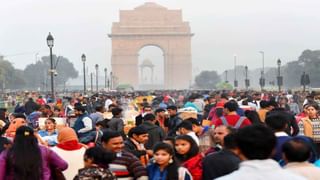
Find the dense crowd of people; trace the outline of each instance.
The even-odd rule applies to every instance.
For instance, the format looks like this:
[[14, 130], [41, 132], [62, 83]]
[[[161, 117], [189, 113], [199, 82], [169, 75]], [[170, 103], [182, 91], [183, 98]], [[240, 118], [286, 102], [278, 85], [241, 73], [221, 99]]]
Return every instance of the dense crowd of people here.
[[36, 92], [21, 95], [23, 100], [19, 101], [10, 94], [6, 95], [10, 102], [14, 107], [12, 111], [5, 108], [0, 108], [0, 180], [48, 180], [52, 179], [101, 180], [123, 179], [178, 180], [218, 180], [251, 179], [258, 180], [263, 179], [320, 180], [320, 127], [319, 100], [316, 93], [232, 91], [156, 91], [154, 92], [102, 92], [90, 96], [79, 93], [73, 93], [68, 96], [51, 98]]

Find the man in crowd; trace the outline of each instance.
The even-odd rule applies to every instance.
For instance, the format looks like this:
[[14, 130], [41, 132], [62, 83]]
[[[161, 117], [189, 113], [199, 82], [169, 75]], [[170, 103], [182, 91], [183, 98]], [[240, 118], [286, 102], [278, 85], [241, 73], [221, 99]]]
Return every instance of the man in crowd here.
[[229, 125], [235, 128], [241, 128], [251, 124], [250, 120], [243, 116], [239, 116], [236, 111], [237, 111], [238, 107], [238, 103], [236, 101], [232, 100], [231, 100], [224, 104], [224, 111], [226, 115], [225, 116], [221, 116], [215, 123], [215, 126], [224, 125]]
[[182, 121], [177, 127], [177, 129], [180, 135], [188, 135], [192, 137], [199, 147], [199, 139], [195, 133], [192, 128], [192, 123], [190, 121], [184, 120], [186, 121]]
[[316, 180], [320, 179], [320, 168], [316, 167], [312, 164], [308, 162], [309, 159], [311, 155], [311, 149], [310, 145], [306, 143], [303, 139], [299, 138], [292, 138], [292, 139], [288, 141], [283, 144], [282, 149], [284, 154], [284, 158], [287, 163], [286, 167], [284, 168], [292, 172], [300, 175], [308, 179], [309, 180]]
[[230, 173], [238, 169], [239, 167], [240, 160], [238, 156], [236, 154], [236, 150], [235, 133], [227, 134], [224, 138], [224, 145], [222, 150], [218, 152], [209, 154], [209, 155], [204, 158], [202, 166], [203, 168], [203, 180], [212, 180]]
[[167, 108], [169, 114], [168, 129], [168, 136], [176, 136], [176, 131], [177, 127], [182, 121], [182, 119], [178, 116], [177, 111], [177, 107], [172, 105]]
[[146, 129], [149, 135], [148, 141], [145, 143], [145, 147], [148, 149], [153, 149], [153, 147], [156, 143], [160, 142], [164, 139], [165, 135], [163, 129], [160, 127], [156, 125], [157, 120], [156, 120], [154, 115], [149, 113], [144, 116], [144, 122], [139, 126], [141, 126]]
[[79, 139], [84, 137], [88, 135], [93, 129], [93, 122], [91, 118], [90, 118], [86, 112], [86, 110], [84, 106], [81, 105], [83, 104], [77, 103], [74, 108], [74, 112], [77, 117], [77, 118], [74, 124], [73, 128], [77, 134]]
[[124, 149], [129, 152], [136, 156], [136, 157], [140, 159], [141, 162], [145, 167], [148, 163], [149, 159], [149, 155], [152, 155], [152, 150], [147, 150], [145, 147], [145, 143], [148, 141], [149, 135], [147, 131], [144, 127], [140, 126], [138, 126], [129, 130], [128, 135], [128, 139], [124, 141], [125, 147]]
[[243, 179], [278, 180], [288, 179], [293, 180], [304, 180], [305, 178], [294, 174], [287, 170], [282, 169], [276, 161], [269, 159], [275, 147], [276, 143], [276, 138], [274, 134], [271, 129], [262, 125], [252, 125], [239, 129], [236, 134], [235, 139], [237, 146], [237, 154], [242, 161], [239, 166], [239, 169], [229, 174], [216, 179], [219, 180], [226, 180]]
[[131, 178], [139, 180], [147, 180], [148, 178], [147, 174], [146, 169], [141, 163], [137, 157], [136, 157], [132, 154], [124, 150], [124, 142], [121, 133], [116, 131], [111, 131], [109, 130], [104, 132], [102, 137], [101, 139], [103, 148], [107, 150], [117, 154], [116, 158], [113, 162], [109, 164], [109, 169], [117, 176], [118, 180], [125, 179], [129, 179]]
[[144, 116], [149, 113], [152, 113], [152, 107], [150, 105], [146, 105], [144, 106], [143, 107], [141, 112], [137, 117], [136, 115], [135, 121], [135, 125], [138, 126], [143, 123], [144, 119]]
[[276, 146], [275, 153], [272, 158], [277, 161], [280, 161], [282, 158], [282, 145], [291, 138], [285, 131], [287, 127], [287, 123], [286, 116], [282, 114], [284, 113], [278, 112], [276, 112], [272, 114], [267, 116], [265, 123], [275, 132], [275, 136], [277, 137], [277, 141]]

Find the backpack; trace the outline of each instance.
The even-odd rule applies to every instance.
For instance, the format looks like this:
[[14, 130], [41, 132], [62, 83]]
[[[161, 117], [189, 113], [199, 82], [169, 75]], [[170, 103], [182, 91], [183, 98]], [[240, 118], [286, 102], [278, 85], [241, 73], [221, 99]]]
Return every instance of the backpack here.
[[[238, 120], [236, 124], [235, 125], [234, 127], [233, 125], [234, 128], [239, 129], [241, 125], [244, 121], [246, 118], [245, 116], [241, 116]], [[229, 125], [227, 119], [223, 116], [220, 117], [220, 118], [223, 124], [223, 125], [228, 126]]]

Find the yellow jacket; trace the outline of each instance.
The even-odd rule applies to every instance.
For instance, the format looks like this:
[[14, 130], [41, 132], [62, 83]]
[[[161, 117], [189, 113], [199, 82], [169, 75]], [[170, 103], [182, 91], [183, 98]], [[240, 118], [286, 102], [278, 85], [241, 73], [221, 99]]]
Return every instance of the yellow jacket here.
[[312, 138], [313, 138], [313, 129], [311, 120], [307, 117], [303, 118], [301, 120], [303, 124], [304, 129], [303, 127], [304, 132], [303, 132], [305, 136]]

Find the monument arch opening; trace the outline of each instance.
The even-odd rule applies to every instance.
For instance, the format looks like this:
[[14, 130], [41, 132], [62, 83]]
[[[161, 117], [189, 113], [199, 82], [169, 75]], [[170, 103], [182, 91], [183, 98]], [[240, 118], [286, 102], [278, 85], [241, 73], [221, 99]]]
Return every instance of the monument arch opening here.
[[120, 10], [120, 18], [119, 22], [113, 22], [112, 31], [109, 35], [112, 41], [112, 50], [111, 63], [113, 75], [117, 78], [118, 84], [131, 84], [135, 89], [139, 89], [139, 52], [141, 48], [147, 45], [154, 45], [160, 47], [163, 53], [163, 67], [164, 75], [163, 79], [164, 84], [162, 89], [187, 89], [192, 78], [191, 47], [191, 37], [193, 36], [188, 22], [182, 21], [182, 10], [171, 10], [152, 2], [148, 2], [132, 10]]
[[154, 45], [146, 45], [141, 48], [138, 53], [138, 58], [139, 78], [139, 82], [138, 89], [142, 90], [153, 89], [163, 89], [164, 87], [164, 53], [162, 49], [158, 46]]

